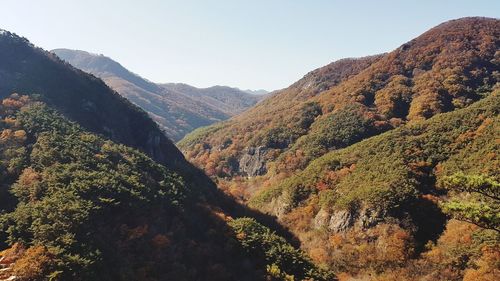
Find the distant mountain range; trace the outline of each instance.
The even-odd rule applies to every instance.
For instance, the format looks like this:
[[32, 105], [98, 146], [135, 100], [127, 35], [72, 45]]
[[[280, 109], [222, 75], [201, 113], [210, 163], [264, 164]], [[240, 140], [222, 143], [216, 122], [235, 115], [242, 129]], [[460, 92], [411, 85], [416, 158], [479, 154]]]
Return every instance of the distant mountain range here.
[[257, 90], [253, 90], [247, 89], [248, 90], [243, 90], [244, 92], [255, 95], [266, 95], [270, 93], [269, 91], [262, 89]]
[[92, 74], [104, 80], [106, 84], [123, 96], [149, 113], [152, 117], [172, 140], [178, 141], [186, 134], [199, 127], [204, 126], [227, 119], [234, 115], [242, 112], [259, 102], [267, 92], [263, 90], [253, 91], [249, 90], [245, 91], [225, 86], [215, 86], [207, 88], [198, 88], [185, 84], [175, 83], [159, 84], [149, 81], [130, 71], [117, 62], [108, 57], [79, 50], [61, 49], [56, 49], [51, 51], [75, 67]]

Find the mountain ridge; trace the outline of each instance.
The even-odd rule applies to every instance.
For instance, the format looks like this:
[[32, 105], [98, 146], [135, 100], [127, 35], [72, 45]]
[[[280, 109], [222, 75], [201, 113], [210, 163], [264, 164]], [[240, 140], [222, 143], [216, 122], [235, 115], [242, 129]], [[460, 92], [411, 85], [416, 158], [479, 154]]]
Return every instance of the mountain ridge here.
[[[267, 161], [276, 159], [275, 154], [291, 149], [288, 155], [283, 155], [280, 165], [286, 164], [287, 159], [292, 162], [298, 149], [305, 154], [306, 162], [290, 169], [302, 168], [311, 159], [320, 155], [333, 148], [350, 144], [363, 135], [377, 134], [413, 120], [428, 118], [436, 114], [467, 106], [482, 97], [473, 89], [488, 91], [495, 83], [495, 72], [498, 59], [494, 49], [498, 46], [498, 20], [481, 18], [466, 18], [446, 23], [433, 28], [390, 53], [356, 60], [340, 60], [310, 73], [286, 89], [278, 92], [249, 110], [221, 124], [206, 128], [185, 137], [178, 144], [193, 162], [203, 167], [207, 162], [199, 157], [220, 163], [218, 170], [232, 171], [224, 176], [241, 175], [235, 165], [227, 165], [229, 158], [240, 160], [246, 148], [262, 146], [269, 149]], [[329, 130], [341, 131], [341, 127], [333, 128], [332, 120], [339, 122], [356, 122], [358, 127], [344, 140], [328, 140], [322, 137]], [[205, 157], [205, 148], [224, 147], [225, 142], [227, 148], [218, 152], [216, 157]], [[313, 142], [320, 150], [307, 146]], [[204, 146], [193, 147], [197, 143], [204, 143]]]
[[225, 86], [216, 86], [205, 88], [198, 88], [180, 83], [153, 83], [128, 70], [117, 62], [106, 56], [93, 54], [85, 51], [65, 49], [55, 49], [51, 51], [76, 67], [100, 77], [112, 88], [148, 112], [167, 134], [171, 138], [176, 141], [195, 128], [212, 124], [212, 123], [224, 120], [235, 114], [240, 113], [260, 101], [264, 97], [248, 94], [238, 89]]
[[[44, 101], [58, 109], [70, 119], [78, 122], [87, 129], [96, 133], [105, 135], [116, 141], [139, 149], [145, 152], [157, 161], [173, 169], [177, 166], [188, 165], [183, 156], [150, 119], [140, 110], [108, 87], [100, 80], [61, 61], [58, 57], [31, 44], [27, 39], [5, 31], [1, 37], [0, 44], [2, 64], [0, 66], [0, 97], [4, 98], [13, 93], [18, 92], [40, 95]], [[114, 108], [110, 108], [109, 104], [113, 104]]]

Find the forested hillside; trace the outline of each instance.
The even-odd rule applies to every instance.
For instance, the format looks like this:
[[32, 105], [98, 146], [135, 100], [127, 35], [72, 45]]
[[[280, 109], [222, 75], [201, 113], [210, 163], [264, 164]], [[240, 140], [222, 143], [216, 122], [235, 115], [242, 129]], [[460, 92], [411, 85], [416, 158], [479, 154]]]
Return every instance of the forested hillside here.
[[[284, 280], [288, 278], [324, 280], [335, 279], [332, 274], [315, 266], [306, 254], [296, 248], [297, 244], [292, 235], [278, 226], [272, 218], [247, 209], [217, 190], [215, 184], [187, 161], [146, 113], [114, 92], [99, 79], [74, 68], [50, 53], [35, 47], [23, 38], [2, 29], [0, 36], [0, 186], [0, 279], [18, 280]], [[7, 94], [17, 92], [29, 94]]]
[[250, 94], [235, 88], [223, 86], [216, 86], [202, 89], [183, 84], [155, 84], [131, 72], [117, 62], [105, 56], [93, 54], [83, 51], [64, 49], [56, 49], [51, 51], [75, 67], [92, 74], [104, 80], [107, 85], [132, 102], [146, 111], [160, 126], [172, 140], [178, 141], [186, 134], [199, 127], [204, 126], [227, 119], [234, 115], [242, 112], [255, 104], [264, 97]]
[[[314, 71], [287, 89], [277, 93], [250, 110], [227, 121], [197, 130], [184, 138], [178, 145], [192, 162], [205, 170], [207, 174], [219, 180], [221, 184], [238, 196], [249, 197], [256, 187], [264, 187], [268, 178], [285, 177], [306, 167], [310, 161], [330, 151], [348, 146], [359, 141], [416, 120], [425, 119], [437, 114], [465, 107], [482, 98], [498, 81], [499, 55], [499, 20], [483, 18], [464, 18], [439, 25], [388, 54], [358, 59], [341, 60]], [[231, 184], [238, 182], [238, 190]]]
[[[500, 254], [498, 245], [500, 225], [499, 177], [500, 165], [498, 157], [500, 133], [500, 92], [496, 91], [480, 101], [464, 109], [436, 116], [426, 121], [419, 121], [352, 145], [344, 149], [333, 151], [313, 161], [303, 170], [284, 180], [276, 181], [252, 198], [249, 205], [274, 214], [303, 241], [303, 246], [317, 262], [327, 264], [333, 271], [351, 275], [381, 274], [380, 280], [392, 280], [402, 273], [410, 280], [419, 276], [433, 279], [425, 280], [461, 280], [463, 275], [476, 269], [483, 250], [496, 257]], [[493, 270], [498, 264], [498, 259], [494, 258], [486, 263]], [[446, 212], [465, 222], [447, 221]], [[470, 235], [467, 241], [457, 242], [463, 235]], [[460, 257], [467, 261], [462, 264], [456, 264]], [[498, 271], [489, 271], [488, 277]], [[466, 193], [479, 193], [472, 197]], [[434, 264], [439, 258], [439, 268]]]
[[187, 164], [182, 155], [171, 141], [167, 139], [158, 127], [145, 113], [112, 90], [101, 80], [94, 76], [77, 69], [62, 61], [55, 55], [34, 46], [26, 39], [7, 31], [1, 31], [0, 36], [0, 98], [4, 98], [16, 92], [32, 95], [37, 95], [45, 102], [54, 107], [71, 120], [75, 121], [89, 131], [106, 136], [117, 142], [137, 148], [150, 156], [155, 160], [173, 169], [182, 168]]
[[[0, 248], [11, 247], [0, 253], [2, 264], [9, 266], [0, 272], [1, 279], [15, 276], [17, 280], [251, 280], [264, 280], [266, 276], [274, 276], [278, 281], [292, 275], [301, 278], [312, 277], [316, 280], [331, 280], [334, 276], [317, 268], [304, 253], [296, 249], [285, 240], [253, 219], [232, 219], [217, 205], [224, 201], [206, 200], [192, 183], [155, 162], [143, 154], [131, 148], [117, 144], [84, 130], [41, 102], [34, 102], [28, 97], [15, 94], [2, 101], [0, 108], [1, 117], [0, 128]], [[258, 228], [259, 232], [248, 232], [247, 228]]]
[[277, 93], [253, 108], [225, 122], [197, 130], [178, 143], [189, 159], [212, 177], [225, 192], [256, 209], [274, 215], [298, 237], [304, 248], [315, 261], [334, 271], [343, 280], [492, 280], [499, 272], [499, 253], [500, 204], [498, 197], [500, 166], [498, 160], [499, 119], [500, 103], [498, 88], [500, 65], [500, 20], [486, 18], [465, 18], [441, 24], [389, 53], [361, 59], [342, 60], [312, 72], [290, 87]]

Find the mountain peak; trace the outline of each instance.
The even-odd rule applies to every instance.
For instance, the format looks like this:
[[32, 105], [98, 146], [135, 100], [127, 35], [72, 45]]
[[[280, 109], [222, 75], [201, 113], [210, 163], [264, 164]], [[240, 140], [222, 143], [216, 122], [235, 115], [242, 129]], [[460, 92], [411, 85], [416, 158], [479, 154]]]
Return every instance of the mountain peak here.
[[495, 18], [475, 16], [471, 17], [465, 17], [449, 20], [442, 23], [438, 25], [433, 28], [431, 28], [431, 30], [435, 29], [444, 28], [459, 28], [464, 25], [475, 25], [489, 23], [493, 23], [499, 20]]

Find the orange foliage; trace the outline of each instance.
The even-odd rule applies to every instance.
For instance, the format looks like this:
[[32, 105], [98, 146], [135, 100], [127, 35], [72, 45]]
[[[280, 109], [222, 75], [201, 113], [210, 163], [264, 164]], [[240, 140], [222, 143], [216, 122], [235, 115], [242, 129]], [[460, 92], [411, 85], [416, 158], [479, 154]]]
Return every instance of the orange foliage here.
[[163, 248], [167, 246], [171, 243], [171, 241], [166, 235], [160, 234], [158, 234], [154, 236], [151, 241], [155, 248]]
[[324, 264], [328, 261], [329, 253], [327, 249], [325, 248], [321, 248], [317, 247], [319, 248], [314, 248], [312, 249], [308, 252], [310, 256], [316, 263], [320, 264]]
[[340, 181], [343, 178], [351, 173], [355, 170], [356, 166], [355, 164], [351, 164], [350, 166], [341, 168], [342, 169], [336, 170], [330, 170], [326, 171], [324, 175], [322, 180], [318, 181], [316, 187], [318, 190], [333, 189]]
[[47, 250], [44, 246], [37, 245], [29, 248], [25, 251], [13, 265], [12, 270], [15, 276], [17, 276], [16, 280], [43, 280], [49, 272], [50, 269], [54, 262], [51, 254]]
[[413, 253], [413, 238], [409, 232], [395, 225], [385, 224], [380, 224], [373, 228], [366, 230], [352, 229], [344, 234], [334, 234], [329, 237], [329, 244], [332, 248], [328, 259], [328, 263], [335, 268], [342, 271], [347, 269], [352, 274], [356, 274], [369, 268], [377, 271], [382, 270], [388, 270], [403, 265], [408, 262]]
[[468, 269], [465, 273], [463, 281], [496, 281], [500, 276], [500, 248], [498, 245], [495, 247], [491, 247], [487, 246], [482, 248], [482, 255], [480, 259], [476, 263], [478, 269]]
[[39, 198], [41, 190], [39, 184], [42, 179], [41, 175], [33, 169], [29, 167], [29, 168], [24, 169], [19, 177], [17, 186], [23, 188], [22, 192], [27, 196], [29, 196], [30, 200], [35, 200]]
[[308, 205], [300, 207], [295, 208], [289, 213], [286, 216], [283, 220], [286, 225], [290, 225], [294, 232], [302, 233], [310, 229], [311, 221], [315, 214], [317, 204], [311, 204], [311, 201]]

